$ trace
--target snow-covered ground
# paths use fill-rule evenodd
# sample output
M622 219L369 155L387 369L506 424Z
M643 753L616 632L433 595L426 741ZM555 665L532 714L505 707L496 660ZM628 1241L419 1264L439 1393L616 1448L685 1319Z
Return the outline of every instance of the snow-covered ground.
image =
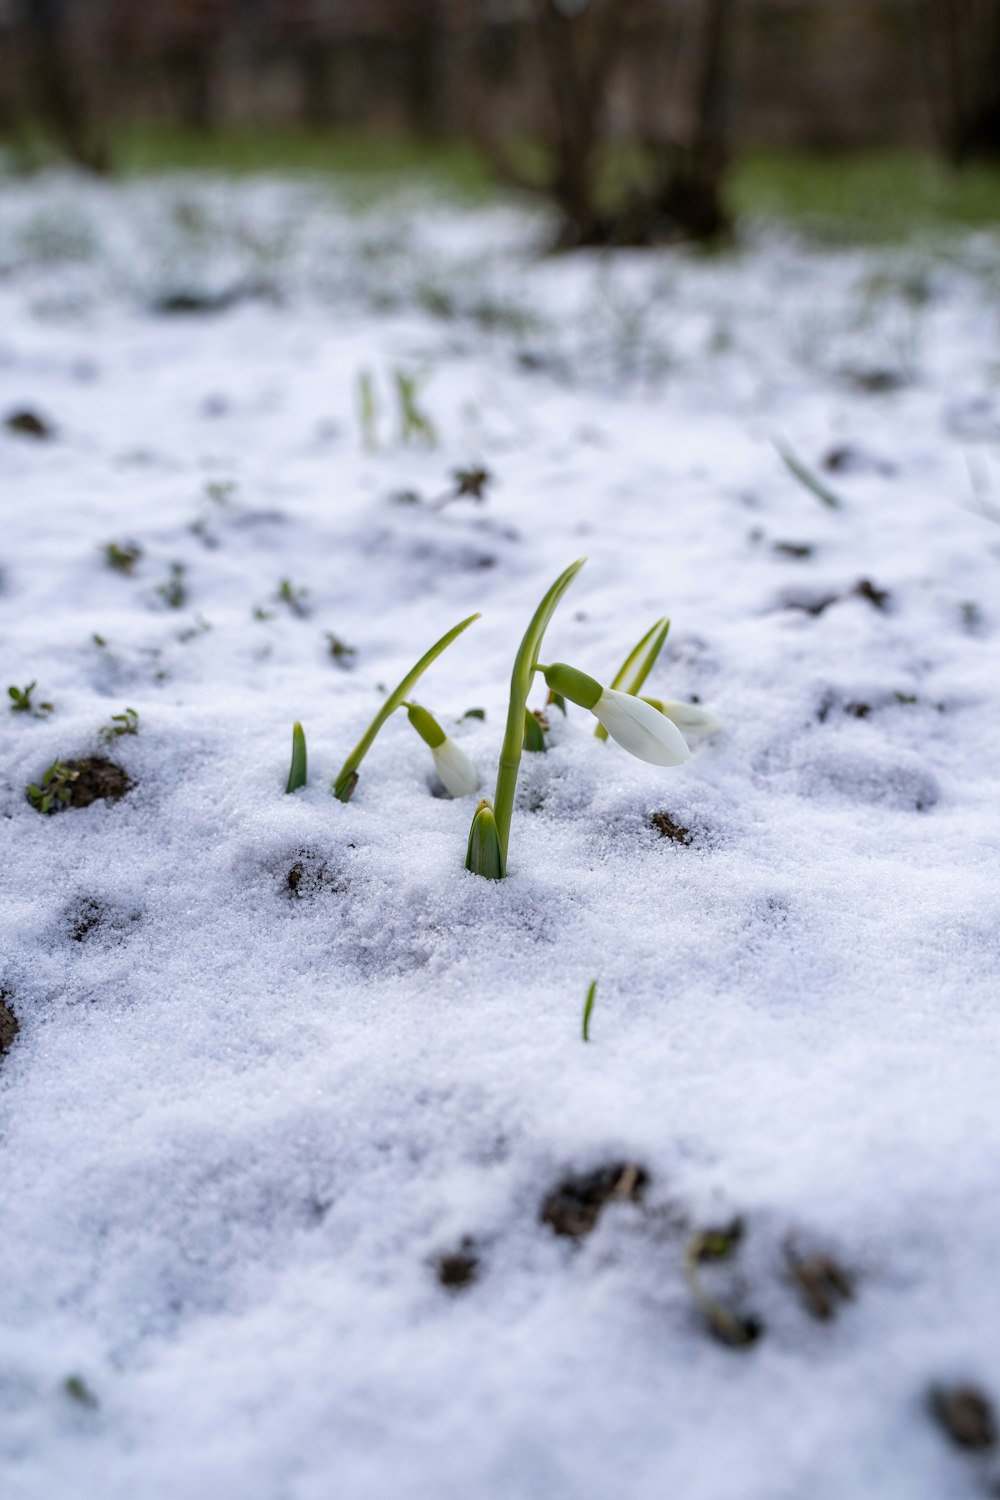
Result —
M50 436L0 429L0 688L32 682L51 714L0 710L0 991L21 1029L0 1064L0 1488L3 1500L856 1500L947 1500L1000 1482L1000 1459L952 1446L928 1413L928 1391L963 1383L1000 1396L1000 1014L1000 590L1000 253L989 236L899 252L823 252L756 228L735 254L543 258L545 223L513 209L456 210L413 197L363 212L300 183L181 181L103 187L55 177L4 187L0 199L0 418L31 412ZM481 881L462 867L473 802L436 796L429 753L399 714L376 740L351 803L334 801L329 784L388 689L442 632L475 609L483 615L430 669L417 691L493 785L514 650L545 587L578 555L590 558L551 624L545 653L608 681L634 642L665 612L674 624L647 689L657 697L698 698L727 724L680 769L657 770L594 738L588 714L553 715L549 753L524 756L506 882ZM53 761L110 755L135 783L123 799L41 817L25 794ZM557 1235L542 1208L567 1179L626 1162L640 1168L585 1235ZM745 1349L714 1338L689 1273L698 1234L741 1218L742 1243L695 1274L717 1304L763 1327ZM414 374L437 445L399 442L395 371ZM774 440L788 444L843 502L828 508L783 467ZM309 736L310 784L284 795L293 718ZM831 1293L836 1316L817 1320L793 1272L804 1260ZM490 471L485 499L435 505L469 465ZM375 448L363 443L358 379L367 370L376 402ZM102 745L97 732L130 706L140 730ZM597 979L589 1043L581 1039L582 1002ZM660 812L689 833L678 843L649 821ZM115 569L107 545L142 554Z

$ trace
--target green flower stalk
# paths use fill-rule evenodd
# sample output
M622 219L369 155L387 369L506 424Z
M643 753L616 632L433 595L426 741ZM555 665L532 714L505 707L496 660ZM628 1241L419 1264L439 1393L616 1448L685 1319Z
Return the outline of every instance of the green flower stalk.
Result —
M362 737L348 756L333 784L333 795L343 803L349 800L357 784L360 764L386 721L396 709L404 705L412 688L427 669L459 635L481 616L477 611L444 634L420 659L386 699Z
M508 714L499 763L495 797L492 807L487 799L480 803L474 818L467 851L466 868L486 878L499 879L505 876L514 799L524 740L527 704L545 631L561 599L586 560L581 557L567 568L545 594L526 630L513 666Z
M638 694L656 661L665 642L670 628L670 618L662 617L651 628L633 649L612 681L610 688L632 694ZM600 722L595 729L595 737L605 741L608 737L608 732Z
M301 723L296 721L293 726L291 764L285 793L292 793L306 784L307 776L307 754L305 734Z

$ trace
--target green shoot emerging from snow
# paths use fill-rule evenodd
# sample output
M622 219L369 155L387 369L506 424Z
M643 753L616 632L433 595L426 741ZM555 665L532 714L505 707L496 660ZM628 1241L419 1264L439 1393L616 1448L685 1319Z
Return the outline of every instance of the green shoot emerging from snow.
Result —
M832 509L842 509L845 503L794 453L792 449L775 438L774 445L783 462L791 474L823 504Z
M346 759L333 785L334 796L344 803L350 799L358 780L358 768L384 724L394 711L404 705L412 688L427 669L467 627L480 617L478 611L446 632L418 661L386 699L362 737Z
M597 990L597 981L595 978L588 988L583 1011L582 1026L582 1038L584 1042L590 1042L589 1032L590 1022Z
M296 721L293 726L291 764L285 793L292 793L306 784L307 776L307 755L305 734L300 722Z
M139 713L132 708L126 707L123 713L112 716L109 724L102 727L99 732L99 738L105 743L112 743L116 738L126 735L138 735L139 723Z
M527 700L538 665L538 657L546 629L561 599L586 560L581 558L568 567L547 591L530 622L516 656L512 673L508 715L500 757L494 802L492 806L485 799L478 807L474 818L467 851L466 869L490 879L502 879L506 872L510 826L526 726Z
M357 383L358 408L363 446L367 452L374 452L377 447L377 402L373 377L370 370L364 369L359 372Z
M21 689L11 684L8 688L8 694L11 699L11 712L21 712L28 713L35 717L43 717L53 711L54 705L50 702L40 702L36 704L32 701L32 694L38 683L33 681Z
M420 380L418 376L398 368L393 371L399 407L399 441L403 444L420 443L429 448L436 446L437 434L432 422L418 404Z
M40 813L49 814L56 810L56 804L67 804L72 796L71 785L77 778L79 774L77 770L57 759L43 775L41 785L30 784L27 789L28 799Z

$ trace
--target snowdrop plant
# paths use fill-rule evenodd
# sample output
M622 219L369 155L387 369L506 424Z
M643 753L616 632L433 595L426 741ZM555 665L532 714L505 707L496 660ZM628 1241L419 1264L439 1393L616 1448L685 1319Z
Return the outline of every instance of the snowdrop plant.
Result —
M453 798L469 795L480 788L480 777L475 765L462 749L447 735L438 722L425 708L413 703L405 703L410 723L430 750L440 780Z
M384 724L396 709L405 706L410 692L425 670L481 615L476 612L446 632L418 661L386 699L358 743L349 754L333 784L333 795L343 803L350 799L357 784L359 773L358 768ZM427 718L434 722L428 713Z
M593 712L608 734L633 755L652 764L675 767L689 759L690 753L681 733L673 721L636 695L603 684L567 663L541 664L539 655L546 630L554 612L585 560L580 558L564 571L547 592L530 622L515 659L506 727L501 750L494 801L483 799L475 812L467 849L466 866L472 872L496 880L506 874L511 819L525 731L527 701L536 671L542 674L555 702L573 702ZM647 650L658 632L665 638L664 620L639 645Z
M664 616L654 624L629 655L612 682L611 688L637 696L659 655L670 628L670 620ZM711 712L695 704L643 696L643 700L674 723L685 736L695 737L713 734L724 727L722 720ZM604 740L608 739L608 729L599 721L594 736Z
M307 783L307 751L305 735L302 725L298 720L293 725L291 762L288 779L286 786L286 793L292 793Z

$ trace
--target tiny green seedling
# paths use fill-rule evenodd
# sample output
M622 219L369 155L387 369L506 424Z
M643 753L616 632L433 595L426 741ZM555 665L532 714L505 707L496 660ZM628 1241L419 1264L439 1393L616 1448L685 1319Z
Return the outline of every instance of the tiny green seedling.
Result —
M827 507L831 509L844 509L844 501L824 483L794 452L791 448L777 439L774 439L774 446L789 472L808 490Z
M421 382L419 375L396 368L393 372L399 411L399 442L405 446L416 442L432 449L437 443L437 434L432 422L418 404L418 396Z
M112 540L104 546L104 555L106 564L113 570L130 577L133 573L136 565L142 556L142 550L138 545L131 543L120 545Z
M212 502L220 506L226 506L237 491L237 483L232 480L210 480L205 483L204 490L205 497Z
M64 1379L62 1387L64 1393L68 1399L81 1406L90 1409L98 1409L99 1401L84 1379L79 1374L71 1374Z
M286 789L286 793L292 793L307 783L307 753L306 740L303 728L300 722L296 721L293 726L291 762Z
M56 759L43 775L41 785L31 783L27 789L27 796L32 805L42 814L50 814L56 811L58 806L67 804L72 798L72 784L78 777L79 771L68 764Z
M103 743L113 743L115 739L127 735L137 735L139 730L139 713L127 706L122 713L111 716L110 723L102 727L99 732L99 737Z
M187 598L187 589L184 581L186 570L184 564L177 562L171 562L168 579L157 586L156 592L164 601L169 608L180 609L185 605Z
M756 1318L736 1313L708 1292L699 1269L707 1263L726 1261L734 1255L743 1239L744 1223L739 1217L729 1224L692 1235L686 1247L684 1261L685 1277L693 1297L700 1307L711 1330L719 1340L735 1348L746 1348L756 1342L763 1330Z
M386 699L362 737L346 759L333 784L333 794L339 800L345 802L352 796L359 777L358 768L386 721L397 708L404 706L412 688L427 669L467 627L481 616L476 612L446 632L418 661Z
M590 1022L597 991L597 980L595 979L589 985L584 1005L582 1021L582 1039L586 1044L590 1039L589 1032Z
M291 613L299 618L306 618L310 612L310 608L308 604L309 590L304 587L296 587L289 578L285 578L281 580L275 596L276 600L287 605Z
M349 645L334 633L326 632L326 638L330 657L340 666L346 668L352 664L352 660L356 655L356 648Z
M55 706L50 702L40 702L36 704L32 700L32 694L38 683L32 681L23 688L19 688L14 685L7 687L8 695L12 701L10 711L27 713L36 718L43 717L53 712Z
M363 447L370 453L376 451L378 445L377 430L378 421L377 400L374 381L371 371L363 368L359 373L357 381L357 394L359 417Z
M481 466L453 469L451 475L453 487L431 503L431 509L441 509L458 500L467 498L480 503L484 501L486 489L492 482L492 474Z

